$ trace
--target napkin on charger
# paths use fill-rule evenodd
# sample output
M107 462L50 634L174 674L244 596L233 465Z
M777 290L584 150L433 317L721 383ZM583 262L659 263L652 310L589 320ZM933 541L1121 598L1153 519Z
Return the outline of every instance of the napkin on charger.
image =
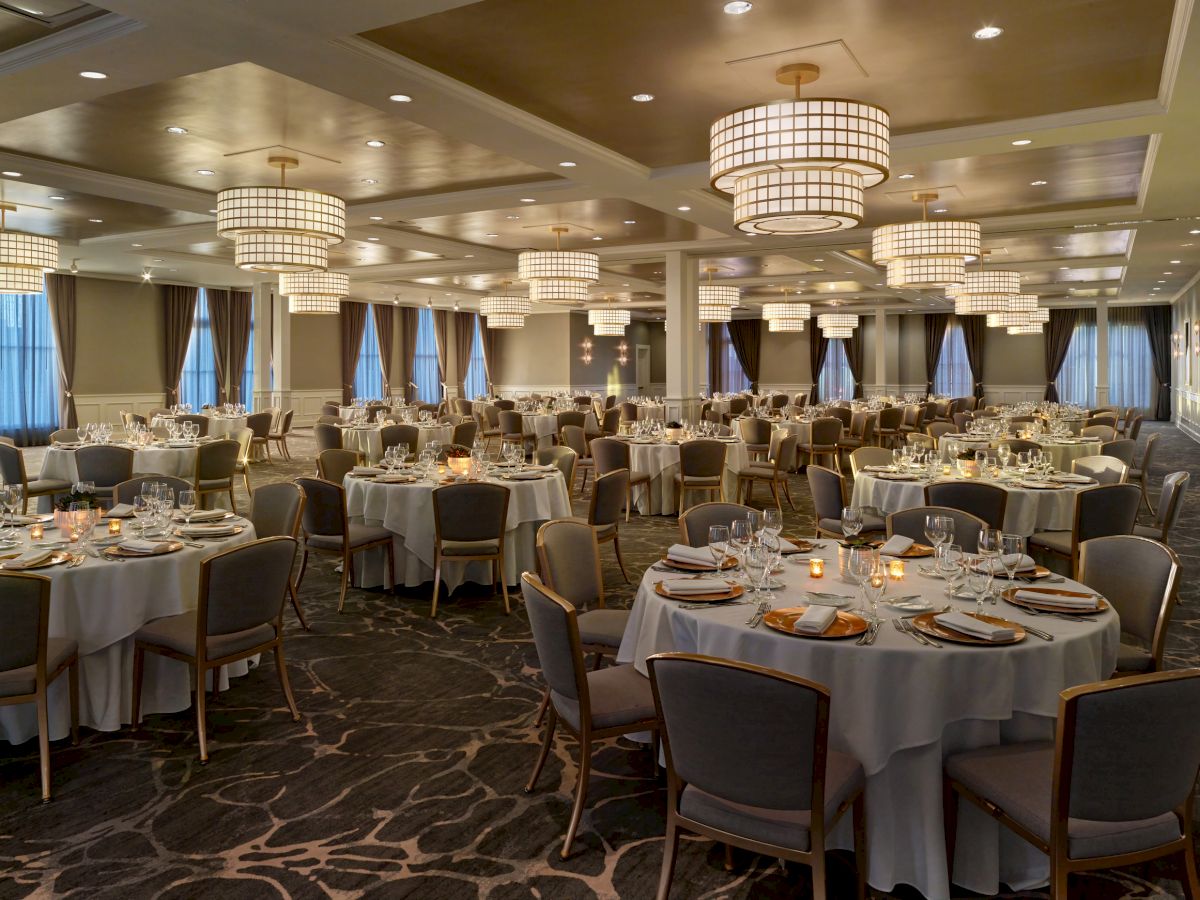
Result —
M109 518L129 518L134 516L133 508L131 504L123 503L117 503L109 509L106 515Z
M914 540L902 535L893 535L880 547L879 551L881 555L885 555L898 556L908 551L914 545Z
M992 624L968 615L960 611L951 611L934 616L934 621L945 627L967 635L991 641L1009 641L1014 639L1017 633L1011 628Z
M1081 609L1095 609L1099 606L1097 597L1074 597L1033 590L1018 590L1014 595L1016 599L1039 604L1059 606L1066 608Z
M31 549L21 554L8 562L5 568L12 569L21 569L36 566L48 559L53 553L54 549Z
M357 465L353 467L351 474L356 475L378 475L384 473L384 469L378 467Z
M228 513L223 509L219 508L215 508L210 510L193 510L190 517L192 523L205 522L209 522L224 519ZM181 511L176 511L173 516L173 519L178 522L187 521L187 516Z
M729 592L729 586L725 581L718 579L700 579L678 578L666 580L662 582L664 590L671 594L684 595L718 594Z
M200 524L183 525L177 530L180 534L188 536L223 536L235 534L240 526L220 523Z
M980 571L989 571L994 575L1006 574L1005 562L1016 558L1018 554L1005 554L998 558L989 558L982 560L976 568ZM1017 564L1016 572L1028 571L1036 567L1035 561L1029 556L1022 554Z
M804 613L793 622L793 631L811 634L823 634L837 618L837 608L830 606L814 606L808 607Z
M703 565L711 567L715 566L712 554L708 546L700 547L691 547L681 544L673 544L666 553L668 561L681 562L691 564Z
M164 545L160 542L131 537L127 537L121 541L119 547L130 552L138 553L151 554L159 552Z

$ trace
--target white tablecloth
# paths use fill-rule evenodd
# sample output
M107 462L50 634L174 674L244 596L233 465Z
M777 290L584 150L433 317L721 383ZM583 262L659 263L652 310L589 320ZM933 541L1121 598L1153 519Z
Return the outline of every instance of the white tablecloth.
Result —
M1001 484L1009 493L1003 529L1007 532L1030 536L1037 530L1072 530L1074 519L1075 499L1079 489L1072 486L1049 490L1030 489ZM893 481L876 477L868 473L860 473L854 480L851 505L879 507L885 514L925 505L924 496L925 481Z
M133 634L150 620L196 609L200 564L206 556L254 539L254 528L247 522L243 533L221 541L206 542L204 549L190 548L162 556L118 562L90 558L77 568L57 566L30 571L52 578L49 636L76 639L80 660L80 724L100 731L114 731L131 722ZM148 653L146 659L142 714L180 711L191 706L191 677L185 663ZM0 739L18 744L37 735L35 704L0 707ZM56 741L69 733L68 676L64 674L50 688L50 737ZM223 667L222 687L229 677L245 674L249 666L244 662Z
M246 416L228 417L208 416L208 437L236 439L237 432L246 427Z
M679 471L679 445L663 443L640 443L635 440L629 441L631 467L633 472L646 473L652 477L650 483L637 486L634 491L634 501L641 515L677 514L679 505L674 479ZM726 500L733 502L737 495L737 472L748 467L750 461L743 441L724 441L726 447L725 468L722 483ZM689 498L689 504L700 502L698 493Z
M1091 441L1080 443L1064 443L1048 439L1035 441L1041 448L1044 456L1049 459L1054 468L1061 471L1070 472L1074 460L1090 456L1101 455L1101 441ZM944 462L950 462L949 450L952 443L957 443L965 449L996 449L1002 441L989 438L970 438L949 434L943 436L939 442L939 451Z
M637 418L640 420L654 419L665 420L666 410L665 404L637 404Z
M342 427L343 448L359 451L371 463L377 462L382 458L383 452L380 426L371 426L366 428ZM451 442L453 435L453 425L432 425L430 426L418 426L418 439L416 448L410 447L410 451L415 457L430 441L435 440L444 445Z
M188 481L194 480L196 463L196 447L171 448L163 446L151 447L140 447L135 449L133 469L134 474L158 474L175 476ZM79 479L74 449L51 447L46 450L40 475L42 479L64 480L73 483ZM51 509L51 498L46 495L39 499L38 511L47 512Z
M352 521L384 527L394 533L395 582L413 588L433 579L435 541L431 481L412 484L382 484L347 476L345 483L348 515ZM536 569L536 531L544 521L572 515L567 489L561 473L556 471L546 478L535 481L498 481L511 490L505 536L505 577L510 584L517 583L522 572ZM484 584L490 583L490 562L444 562L442 576L448 592L467 580ZM356 571L364 586L384 585L385 553L377 550L356 554Z
M1116 663L1120 622L1112 611L1078 624L1049 617L1032 618L1002 602L986 610L1055 634L1053 643L1033 637L1010 647L963 646L944 641L942 649L919 645L886 623L873 646L856 646L853 641L805 639L745 625L751 607L743 605L693 612L654 594L652 584L665 576L649 569L639 590L617 659L646 671L645 658L657 652L681 651L742 660L792 673L825 684L831 689L830 749L854 755L865 768L870 882L877 890L891 890L898 882L914 885L930 900L949 898L942 819L942 760L951 752L1015 741L1052 739L1060 690L1108 677ZM982 894L996 893L1001 880L1019 890L1047 881L1048 858L1000 829L994 821L968 804L961 804L954 882ZM831 577L810 581L806 564L786 564L775 608L802 605L805 587L850 595L855 589ZM889 595L922 593L942 608L944 583L918 575L912 562L901 589L889 585ZM848 816L833 833L831 847L852 847ZM828 541L819 555L833 559L837 545ZM971 611L975 604L958 602L952 605ZM880 604L882 617L897 615Z

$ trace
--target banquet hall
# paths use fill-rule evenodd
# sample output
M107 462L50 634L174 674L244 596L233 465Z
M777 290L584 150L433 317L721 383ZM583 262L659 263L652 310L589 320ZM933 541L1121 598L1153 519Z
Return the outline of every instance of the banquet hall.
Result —
M453 900L737 898L1200 898L1192 809L1200 758L1200 535L1189 478L1200 471L1200 186L1194 162L1200 107L1200 26L1190 0L655 0L341 0L0 0L0 897L405 897Z

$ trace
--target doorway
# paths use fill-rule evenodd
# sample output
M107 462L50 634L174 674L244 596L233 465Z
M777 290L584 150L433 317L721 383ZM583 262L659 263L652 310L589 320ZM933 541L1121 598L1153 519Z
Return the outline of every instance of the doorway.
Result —
M635 348L635 369L636 391L637 395L644 395L648 393L650 381L650 369L651 349L650 345L637 344Z

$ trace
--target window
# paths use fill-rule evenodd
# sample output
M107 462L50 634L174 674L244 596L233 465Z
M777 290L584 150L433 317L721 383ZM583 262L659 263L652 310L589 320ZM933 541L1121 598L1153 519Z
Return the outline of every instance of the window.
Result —
M50 433L59 427L59 387L57 357L48 305L44 295L1 294L0 299L0 435L11 437L19 444L47 443Z
M254 320L253 305L251 305L251 313L249 334L245 362L241 380L240 398L230 398L230 402L242 402L248 409L252 408L254 359Z
M193 410L198 410L205 405L215 405L217 401L217 382L210 320L206 292L200 288L196 302L193 325L180 382L179 402L192 405Z
M354 397L375 399L383 397L383 385L379 346L374 321L373 304L367 304L365 323L354 379Z
M948 322L937 367L934 374L933 387L935 393L951 397L971 396L973 392L973 380L967 356L961 322L952 316Z
M486 368L483 356L483 338L481 330L481 318L477 313L473 318L473 325L474 333L471 352L464 382L464 393L466 397L470 398L487 394L487 387Z
M439 403L441 398L440 373L435 335L432 309L425 307L419 311L417 333L417 343L413 366L413 381L417 385L416 392L418 402L429 403Z
M855 382L848 362L843 339L829 339L826 355L818 381L818 396L825 401L844 399L853 399Z
M1122 409L1133 407L1146 413L1151 412L1153 405L1153 366L1149 341L1141 309L1136 307L1109 308L1108 315L1109 403Z
M1056 382L1060 402L1089 408L1095 405L1095 386L1097 378L1096 315L1094 310L1080 310L1062 368Z
M751 383L740 363L729 337L727 328L723 326L717 329L720 345L719 358L721 362L721 377L722 391L726 393L735 393L751 389Z

